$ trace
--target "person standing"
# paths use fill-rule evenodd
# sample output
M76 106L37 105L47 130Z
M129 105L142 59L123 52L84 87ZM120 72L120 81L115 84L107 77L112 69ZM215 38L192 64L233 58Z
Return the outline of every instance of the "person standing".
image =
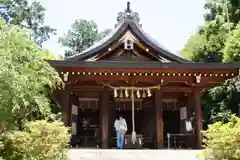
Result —
M116 118L116 119L114 123L115 131L116 129L117 143L117 147L118 149L122 149L124 148L124 144L125 134L127 131L127 124L125 119L120 115Z

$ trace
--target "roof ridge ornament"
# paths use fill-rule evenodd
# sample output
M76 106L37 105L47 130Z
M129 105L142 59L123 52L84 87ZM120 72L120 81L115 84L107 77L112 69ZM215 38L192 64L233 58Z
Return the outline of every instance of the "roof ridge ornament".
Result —
M140 18L139 19L139 14L137 12L133 12L131 8L130 7L130 3L128 0L127 4L127 8L123 11L125 12L119 12L118 14L117 21L118 23L114 26L116 27L120 24L126 19L128 19L132 20L138 24L139 24Z

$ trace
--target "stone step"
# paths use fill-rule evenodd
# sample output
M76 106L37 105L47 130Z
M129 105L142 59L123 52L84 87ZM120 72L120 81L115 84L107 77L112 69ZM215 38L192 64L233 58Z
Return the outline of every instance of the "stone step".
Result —
M107 150L99 149L71 149L70 152L70 160L201 160L197 158L197 155L202 151L198 150L144 150L146 149L140 150L121 150L111 149Z

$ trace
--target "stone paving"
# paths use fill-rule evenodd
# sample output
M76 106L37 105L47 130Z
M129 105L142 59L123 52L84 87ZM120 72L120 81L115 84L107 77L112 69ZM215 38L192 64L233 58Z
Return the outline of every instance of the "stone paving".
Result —
M93 149L71 149L70 151L70 155L69 155L71 160L200 160L196 157L200 152L200 150L117 150L113 149L109 150Z

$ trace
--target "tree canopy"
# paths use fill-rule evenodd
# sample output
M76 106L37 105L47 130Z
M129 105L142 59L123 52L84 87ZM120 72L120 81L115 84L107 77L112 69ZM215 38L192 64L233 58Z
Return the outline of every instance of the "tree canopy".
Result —
M222 17L218 16L216 20L206 22L199 30L190 37L186 45L182 51L181 54L187 59L192 61L201 62L219 62L223 61L223 50L226 39L229 33L229 27Z
M77 20L76 20L66 34L59 38L59 42L64 46L68 48L69 49L65 51L65 57L68 57L76 54L81 52L91 46L96 42L100 40L108 34L111 30L109 29L107 29L101 32L98 31L98 27L96 23L93 21L89 21L81 19Z
M204 7L205 8L207 12L204 16L206 21L210 21L214 20L220 15L230 22L234 23L235 24L239 22L240 16L240 1L238 0L207 0L207 2Z
M44 59L49 57L49 53L43 50L28 38L28 32L23 30L17 26L11 25L6 24L4 20L0 20L0 69L0 91L0 128L2 129L10 127L10 128L18 126L22 122L39 118L52 116L51 111L48 95L51 91L62 84L62 82L58 74Z
M240 60L240 22L236 27L230 34L226 39L225 46L223 50L223 60L226 62L239 62Z
M32 40L34 40L37 44L41 46L42 43L50 38L51 35L56 33L55 32L56 30L47 25L44 24L45 13L45 9L41 4L40 2L35 1L31 3L27 0L2 0L0 3L0 15L7 23L17 25L23 28L25 28L29 29L33 31L31 35Z
M199 61L204 62L214 62L229 61L229 57L226 52L229 52L230 42L233 37L237 37L239 35L234 30L239 28L240 14L240 2L237 0L208 0L206 4L205 3L205 8L207 12L204 16L205 18L205 24L196 32L190 37L187 43L181 53L186 59L199 62ZM236 41L235 44L236 46ZM236 52L235 55L236 57Z
M205 23L188 39L187 43L181 52L182 56L189 60L197 62L238 62L240 59L240 31L239 27L240 15L240 1L236 0L208 0L204 6L207 13L204 15L205 19ZM237 104L240 99L236 96L238 93L236 89L235 85L233 81L227 81L227 82L206 90L205 91L202 98L203 102L204 113L204 117L205 123L211 123L219 120L224 121L229 118L232 110L236 111Z

